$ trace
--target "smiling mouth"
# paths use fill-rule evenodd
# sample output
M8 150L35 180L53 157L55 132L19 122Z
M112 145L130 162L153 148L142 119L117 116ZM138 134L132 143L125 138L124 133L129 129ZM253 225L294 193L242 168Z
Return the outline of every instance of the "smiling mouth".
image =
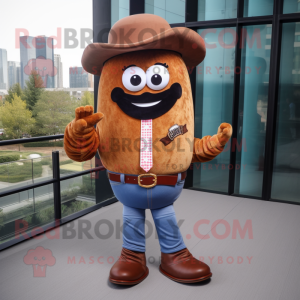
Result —
M111 93L111 98L113 102L115 102L124 113L133 118L141 120L154 119L159 117L168 112L182 96L182 88L179 83L175 83L167 90L163 91L159 93L154 93L146 92L140 95L128 94L121 88L119 87L114 88Z
M162 100L150 103L131 103L134 105L140 107L149 107L154 106L161 102L161 101Z

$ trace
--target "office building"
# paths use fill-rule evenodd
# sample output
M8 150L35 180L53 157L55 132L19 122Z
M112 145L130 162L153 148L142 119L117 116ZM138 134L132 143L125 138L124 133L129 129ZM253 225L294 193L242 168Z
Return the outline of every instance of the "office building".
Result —
M0 89L3 90L7 90L8 88L8 78L7 61L7 50L5 49L0 49Z
M8 88L9 88L15 84L18 83L20 84L21 82L20 62L12 61L8 61Z
M84 88L93 87L93 77L92 75L88 73L81 67L74 66L69 68L69 76L70 88Z
M61 61L61 56L57 54L54 54L54 65L57 71L57 74L55 76L55 88L63 88L63 65Z
M53 71L54 67L54 59L53 38L42 36L37 37L25 36L21 36L20 39L20 48L21 82L21 87L24 88L30 74L33 70L38 71L44 81L45 86L49 88L54 88L55 84L55 80Z

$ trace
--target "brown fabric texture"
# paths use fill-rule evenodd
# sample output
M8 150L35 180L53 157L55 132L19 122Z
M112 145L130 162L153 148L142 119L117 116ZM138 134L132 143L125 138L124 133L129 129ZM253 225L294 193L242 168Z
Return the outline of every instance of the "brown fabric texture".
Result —
M90 107L76 108L76 118L67 126L65 134L65 149L68 156L76 161L85 161L91 159L95 154L98 148L103 165L110 171L129 174L145 174L144 170L140 168L140 149L141 121L125 114L111 98L111 92L116 87L122 88L126 94L139 95L147 92L156 93L169 89L172 84L180 83L182 90L182 96L168 112L153 120L153 166L149 172L159 175L180 173L188 169L191 162L206 162L211 160L223 151L226 142L230 139L232 132L231 124L225 123L221 124L216 135L212 136L206 136L201 139L194 138L194 114L191 87L187 68L181 56L174 52L163 50L149 50L123 54L115 57L106 62L99 84L98 97L98 113L93 115ZM160 91L151 90L147 85L139 92L131 92L125 89L122 82L123 68L133 64L145 70L158 62L169 65L170 81L166 87ZM188 132L175 138L171 143L166 146L159 140L166 136L169 128L176 124L186 124ZM92 124L97 124L95 132Z
M99 146L99 137L94 127L93 126L103 118L103 114L99 113L93 114L94 110L92 106L85 106L76 108L75 113L76 117L72 122L68 124L65 130L64 141L64 148L69 158L73 159L72 160L80 162L89 160L93 158L96 153Z
M222 123L219 127L216 135L210 136L206 136L201 139L195 137L193 156L192 162L207 162L213 159L223 151L224 147L229 140L232 134L232 128L230 124L226 123Z
M150 50L124 54L113 58L106 63L100 81L98 95L98 111L103 113L105 118L96 125L100 136L100 142L99 151L103 165L110 171L131 174L143 174L146 172L140 168L140 149L141 121L130 117L123 112L116 103L111 100L111 92L116 87L120 87L128 94L139 95L146 92L155 93L161 92L170 88L173 83L180 83L182 90L182 96L170 110L160 117L153 120L153 167L149 172L156 174L174 174L185 171L189 166L192 159L193 152L194 132L194 114L191 87L188 72L185 64L179 54L173 52L162 50ZM170 74L170 81L164 90L156 91L152 90L146 85L140 92L131 92L125 89L122 82L123 68L133 64L141 68L146 72L148 68L158 62L165 63L169 66L168 70ZM170 145L164 146L159 140L166 136L169 128L176 124L186 124L188 129L187 133L177 137Z
M174 51L180 53L185 63L189 67L194 67L203 61L206 53L205 43L201 36L195 31L185 27L171 28L167 21L161 17L151 14L136 14L124 18L115 23L109 32L108 43L94 43L87 46L82 57L82 67L88 72L95 75L100 75L104 63L109 59L115 56L130 52L134 52L144 50L160 49Z

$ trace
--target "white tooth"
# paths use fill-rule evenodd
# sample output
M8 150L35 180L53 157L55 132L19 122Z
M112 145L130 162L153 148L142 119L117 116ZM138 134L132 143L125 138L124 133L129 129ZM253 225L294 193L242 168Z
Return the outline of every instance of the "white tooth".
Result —
M140 107L150 107L156 105L162 101L160 99L160 101L149 103L139 103L141 104L135 103L131 103L134 105Z

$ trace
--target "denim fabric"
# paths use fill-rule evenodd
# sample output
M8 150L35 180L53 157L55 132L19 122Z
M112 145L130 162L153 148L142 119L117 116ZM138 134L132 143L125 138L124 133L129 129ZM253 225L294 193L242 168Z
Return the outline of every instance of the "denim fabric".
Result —
M177 224L173 203L177 200L181 193L184 185L184 180L181 181L180 174L176 186L164 186L160 185L149 189L143 188L138 185L124 183L124 174L120 174L122 182L118 182L110 181L111 186L116 197L123 205L123 247L133 251L145 252L145 209L150 209L155 223L161 249L161 252L166 253L173 253L186 248L184 242Z
M173 186L158 185L152 188L145 188L141 187L137 184L127 184L120 182L115 182L110 180L111 187L117 199L123 204L130 207L144 209L156 209L167 206L174 203L177 200L181 193L184 185L184 180L181 180L181 174L179 174L177 185ZM121 175L121 179L124 183L124 174L119 174Z
M151 210L160 244L161 252L166 253L173 253L186 248L186 247L178 227L173 204L165 207ZM134 208L123 205L123 247L133 251L145 252L145 209Z

